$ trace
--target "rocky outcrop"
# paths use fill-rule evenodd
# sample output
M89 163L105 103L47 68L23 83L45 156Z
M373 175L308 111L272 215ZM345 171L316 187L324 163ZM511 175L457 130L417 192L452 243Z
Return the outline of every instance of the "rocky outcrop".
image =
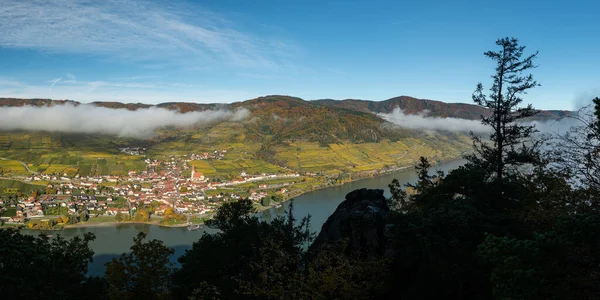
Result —
M346 195L345 200L340 204L332 215L328 218L314 242L310 247L310 251L317 251L327 244L342 243L345 254L356 255L363 257L378 257L384 255L386 242L385 235L385 229L389 212L389 208L383 190L379 189L360 189L351 192Z

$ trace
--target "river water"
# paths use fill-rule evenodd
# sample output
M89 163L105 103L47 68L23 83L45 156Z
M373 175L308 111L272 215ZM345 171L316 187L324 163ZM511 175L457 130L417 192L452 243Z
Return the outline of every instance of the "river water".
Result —
M175 263L177 257L181 256L186 250L191 248L193 242L197 241L203 233L213 231L203 225L198 231L190 231L185 228L169 228L143 224L120 224L115 226L82 227L64 229L59 233L67 238L89 232L95 233L96 239L90 244L95 253L94 259L89 268L89 275L102 275L104 271L104 264L124 252L128 252L133 242L133 238L141 231L147 234L147 239L160 239L168 246L174 248L175 252L172 259ZM416 172L411 168L403 170L387 174L380 177L363 179L339 186L318 190L304 194L295 198L294 203L294 214L298 219L309 214L311 215L311 227L313 231L318 232L324 223L342 201L347 193L360 188L384 189L386 197L390 195L388 185L395 177L402 183L413 183L416 179ZM445 172L456 168L465 163L464 159L439 164L433 167L431 171L441 170ZM280 207L269 209L261 213L267 219L284 213L289 205L289 201ZM22 231L29 233L36 233L33 231Z

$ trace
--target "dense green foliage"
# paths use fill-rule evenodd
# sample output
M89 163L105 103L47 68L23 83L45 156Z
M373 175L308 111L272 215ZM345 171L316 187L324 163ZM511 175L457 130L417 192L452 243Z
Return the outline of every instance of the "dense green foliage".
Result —
M70 212L69 211L68 207L56 206L54 207L48 207L48 208L44 210L44 214L47 215L66 215Z
M131 248L131 252L126 254L122 254L119 259L114 259L110 262L106 264L105 276L108 284L108 289L107 294L110 299L169 299L169 294L170 280L173 269L172 264L169 260L169 256L173 254L174 250L164 246L162 241L154 240L143 242L146 235L141 232L134 239L134 244Z
M76 237L70 240L66 240L60 236L50 239L44 235L37 236L23 235L17 229L5 228L0 231L0 295L5 299L74 299L93 298L97 295L102 295L104 288L102 280L86 277L88 263L92 260L93 252L89 247L88 243L96 238L93 234L87 233L80 237ZM100 293L95 292L100 289Z

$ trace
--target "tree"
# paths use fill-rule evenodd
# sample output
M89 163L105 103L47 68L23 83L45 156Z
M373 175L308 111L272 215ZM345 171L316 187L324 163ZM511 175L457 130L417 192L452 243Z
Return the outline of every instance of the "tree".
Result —
M241 199L234 202L224 203L219 209L213 219L208 220L206 223L209 227L217 228L223 231L227 231L234 228L240 224L245 223L248 219L250 214L256 212L256 211L251 200L247 199Z
M187 299L191 296L204 298L219 297L223 299L290 299L290 289L294 287L301 270L304 247L312 238L309 228L309 218L303 218L301 222L297 222L293 214L293 204L285 216L280 216L269 222L258 218L254 213L251 200L240 200L240 201L224 203L217 212L214 219L206 223L210 226L221 230L215 234L205 233L198 242L194 243L192 248L177 260L183 265L174 275L174 295L176 299Z
M487 209L486 202L479 200L489 197L489 183L482 178L479 167L469 163L445 175L443 180L432 181L427 188L415 188L408 201L407 205L403 205L401 210L391 211L388 222L389 256L393 261L390 269L392 281L390 294L402 299L490 299L489 280L485 268L480 264L476 255L477 247L483 240L483 232L496 232L515 225L506 223L506 218L496 211ZM398 182L393 182L391 191L394 198L401 200L406 197Z
M150 214L154 214L157 208L158 209L160 207L161 203L155 200L154 199L148 207L148 210Z
M572 183L579 186L586 186L595 189L600 190L600 98L593 99L594 107L588 106L579 110L574 118L578 125L570 127L570 130L563 134L559 134L557 140L554 144L554 157L560 164L556 165L575 179Z
M141 231L134 239L134 245L130 248L132 252L125 254L124 252L119 259L114 258L111 262L106 263L105 277L108 283L108 294L110 299L169 299L169 290L171 279L171 275L174 269L169 257L174 253L174 250L165 246L163 242L155 239L147 242L143 242L147 235Z
M478 247L478 254L483 261L491 266L491 278L494 296L499 299L596 299L600 293L600 246L598 239L600 232L600 218L596 213L586 215L572 215L559 217L556 223L550 231L542 233L536 233L529 239L519 239L512 237L500 237L492 235L486 235L485 241Z
M166 216L170 216L174 214L175 214L174 209L171 207L167 207L169 208L166 208L164 214L166 218Z
M76 236L69 240L63 238L60 234L51 239L44 235L35 236L21 234L18 229L8 228L0 230L0 280L0 293L3 299L81 299L93 297L96 295L88 295L84 285L89 279L85 277L88 270L88 263L92 261L93 253L88 244L96 238L92 233L86 233L82 236Z
M271 196L271 200L278 203L279 202L283 201L283 196L279 194L275 194Z
M600 98L596 98L592 100L594 104L585 107L579 110L573 118L576 124L563 134L557 134L557 137L552 145L551 158L555 162L552 166L552 171L559 173L563 176L573 189L573 194L576 194L572 202L567 204L570 213L597 213L600 209L600 105Z
M388 200L388 205L392 210L397 211L403 210L407 204L408 195L406 191L402 188L402 184L400 183L398 179L394 178L388 187L392 196Z
M79 222L87 222L89 219L89 213L87 209L83 209L79 214Z
M139 222L146 222L150 220L150 215L147 209L138 209L134 217L134 221Z
M118 212L115 217L115 220L118 222L124 222L132 220L129 213L124 213Z
M535 147L525 145L524 141L530 137L535 131L534 126L525 125L516 121L535 115L537 111L530 105L519 107L523 100L520 95L526 94L529 89L539 86L531 74L523 75L528 69L535 68L533 61L537 56L538 52L523 58L525 46L519 46L517 38L502 38L495 42L501 49L497 52L489 51L483 54L496 62L495 72L492 76L493 80L489 96L484 94L483 84L479 83L472 97L475 103L490 110L490 116L482 116L482 124L490 126L492 131L489 137L493 144L489 145L479 137L472 133L474 147L478 155L468 157L471 161L483 164L490 173L495 175L496 182L501 183L507 167L534 162L536 158Z
M430 162L424 157L422 155L419 159L419 163L414 167L417 171L418 179L420 184L424 186L427 186L431 184L431 177L429 174L429 170L431 166Z
M417 180L416 184L408 183L403 186L413 189L415 193L409 197L408 192L403 189L401 184L397 179L393 179L391 183L388 186L392 195L388 200L388 204L393 210L402 211L406 211L409 203L408 200L412 202L418 201L423 198L427 190L440 184L445 175L442 171L438 171L435 175L430 175L429 172L431 165L426 157L421 156L418 163L414 167L417 172Z
M412 188L419 193L422 193L440 181L444 177L444 173L442 171L438 171L435 175L430 175L429 172L431 165L426 157L421 156L418 163L415 165L415 169L417 172L417 183L413 184L409 183L405 185Z
M57 219L59 223L68 224L69 220L69 219L68 215L63 215L57 218Z
M271 198L267 197L265 197L261 199L260 202L262 206L266 206L265 207L270 205Z

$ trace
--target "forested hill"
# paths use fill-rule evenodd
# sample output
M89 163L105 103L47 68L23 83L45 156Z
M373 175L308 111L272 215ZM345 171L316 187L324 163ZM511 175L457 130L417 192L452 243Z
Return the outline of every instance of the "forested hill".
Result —
M380 113L389 113L398 107L406 114L417 114L427 110L429 116L458 118L467 119L480 119L481 115L488 116L490 111L485 108L473 104L459 103L449 103L433 100L422 99L406 96L397 97L382 101L356 100L357 99L335 100L331 99L313 100L312 102L322 105L349 109L358 111ZM573 112L565 110L543 110L531 119L538 120L552 120L571 115Z
M405 114L415 114L427 111L429 116L469 119L479 119L481 115L488 115L488 110L477 105L462 103L449 103L433 100L422 99L406 96L401 96L381 101L351 99L341 100L325 99L308 101L296 97L276 95L270 95L245 101L235 102L229 104L217 103L206 104L202 103L178 102L167 102L154 105L138 103L104 102L98 101L90 103L96 106L110 108L136 110L141 108L158 107L177 110L181 112L200 111L210 109L247 107L257 113L263 110L289 111L292 115L324 107L334 108L329 112L341 112L350 111L364 113L390 113L396 108L401 108ZM36 106L46 106L69 103L78 106L81 102L68 100L32 99L0 98L0 107L29 105ZM563 110L543 110L533 119L544 120L555 119L569 115L573 112Z

